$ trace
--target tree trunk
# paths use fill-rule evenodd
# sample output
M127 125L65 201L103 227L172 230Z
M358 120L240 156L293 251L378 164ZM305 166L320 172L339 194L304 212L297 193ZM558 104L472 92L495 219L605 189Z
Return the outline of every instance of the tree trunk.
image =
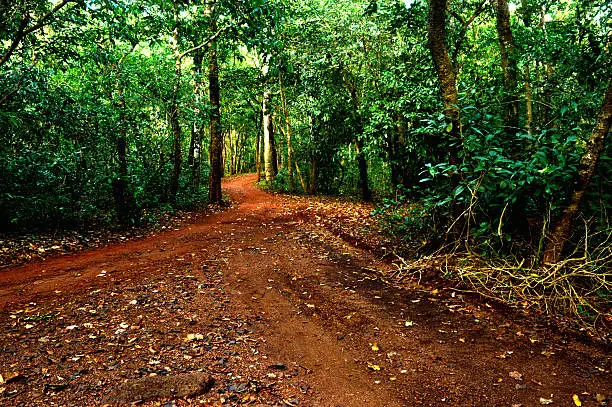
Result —
M219 69L217 57L217 42L215 38L210 44L209 59L209 95L211 107L210 110L210 140L209 159L210 163L209 186L209 201L215 203L222 203L222 196L221 181L223 173L222 159L223 147L223 136L221 126ZM211 33L217 31L215 17L211 18Z
M355 147L357 163L358 163L359 175L358 188L361 189L362 197L364 201L371 201L371 192L368 183L368 179L367 162L363 153L363 142L357 136L354 140L354 147Z
M455 73L445 44L446 38L446 22L447 0L430 0L428 22L428 39L430 51L440 86L445 116L450 125L448 149L449 163L460 168L459 151L461 144L461 124L458 106L458 93ZM453 199L450 210L450 221L454 221L453 233L457 238L462 231L464 222L457 220L463 210L457 201ZM459 184L461 177L458 169L450 177L452 193Z
M541 111L541 128L546 129L549 125L551 121L551 117L550 113L551 109L551 101L553 82L552 84L553 67L550 61L546 61L544 69L543 89L543 99ZM544 34L544 41L547 42L548 40L546 24L546 5L542 4L540 12L540 27Z
M317 193L317 159L315 154L313 152L311 159L311 170L310 179L309 194L312 195L316 195Z
M294 166L295 164L295 169L298 176L299 182L300 180L300 184L304 193L306 193L308 190L306 183L299 166L297 161L295 161Z
M170 202L174 203L178 192L182 161L181 148L181 144L182 132L179 120L178 97L180 89L181 77L182 73L181 68L181 61L178 48L179 34L179 13L177 4L174 1L174 16L175 26L173 32L173 46L175 54L175 75L172 94L170 104L170 116L169 116L173 138L173 170L170 185Z
M173 100L170 115L171 126L173 137L173 169L170 187L170 201L174 203L176 200L176 196L178 192L182 161L181 150L181 139L182 131L180 125L178 114L178 105Z
M255 159L256 163L257 179L258 184L261 180L261 159L260 154L261 134L259 130L258 129L256 136L256 146Z
M285 133L287 142L287 160L288 182L288 186L289 192L294 192L294 184L293 173L292 160L293 152L291 138L291 126L289 112L287 107L287 103L286 96L283 86L282 80L282 76L279 77L279 82L281 98L281 102L285 119L285 125L286 129Z
M316 151L314 147L316 143L314 131L314 121L312 116L309 116L309 132L312 147L311 154L311 166L310 179L308 193L311 195L316 195L317 191L317 158Z
M359 172L358 189L361 189L362 195L362 199L368 202L371 198L371 192L368 183L367 162L363 153L363 141L359 138L363 131L362 121L360 115L360 101L357 94L357 89L353 82L349 80L349 79L346 73L344 75L344 81L349 91L353 105L355 118L358 124L356 130L357 134L353 141L356 152L356 158Z
M575 187L571 195L569 205L565 210L560 221L555 228L551 236L545 251L543 259L544 263L555 263L559 261L579 211L581 201L594 174L602 151L605 143L605 139L610 131L612 123L612 79L608 85L603 101L601 110L579 165L578 172L578 176Z
M113 191L118 219L120 224L125 227L129 225L130 213L128 202L127 181L128 172L127 153L127 143L126 128L127 124L125 118L125 102L123 96L123 85L119 84L118 98L119 98L118 106L119 112L119 133L116 139L116 146L118 166L118 176L112 184Z
M406 126L405 119L400 115L398 115L394 130L391 135L388 145L388 155L390 163L391 173L391 180L394 187L403 186L407 188L411 188L413 183L410 167L413 163L409 160L409 156L406 145Z
M510 15L507 0L497 0L496 15L496 21L501 57L501 63L503 74L504 98L504 120L506 133L511 136L515 136L519 128L519 111L517 89L517 66L515 48L510 23ZM522 150L516 140L512 139L513 150L514 156Z
M533 135L533 92L531 80L531 70L530 65L531 61L528 55L525 62L523 75L524 75L525 98L526 108L526 128L529 135ZM529 7L528 0L522 0L523 16L523 22L526 28L530 28L532 23L531 14ZM530 144L528 147L532 147Z
M429 35L429 45L430 51L440 86L445 114L452 126L450 133L450 137L458 139L460 135L460 119L458 107L458 93L456 83L456 78L452 64L445 44L446 38L446 18L447 0L431 0L429 10L429 23L428 27Z
M196 98L196 106L194 110L194 122L192 128L188 163L191 167L192 172L191 179L192 188L198 189L200 185L201 153L202 149L202 139L203 129L199 122L200 110L199 105L202 95L202 87L201 78L202 72L203 52L200 50L194 54L194 68L196 79L196 83L194 91Z
M526 128L529 135L533 135L533 92L531 83L531 79L530 62L527 58L524 69L525 96L526 106Z
M263 100L263 120L264 142L264 169L266 182L271 183L275 178L277 174L278 168L275 144L274 141L274 131L271 112L270 110L271 96L270 92L265 92Z

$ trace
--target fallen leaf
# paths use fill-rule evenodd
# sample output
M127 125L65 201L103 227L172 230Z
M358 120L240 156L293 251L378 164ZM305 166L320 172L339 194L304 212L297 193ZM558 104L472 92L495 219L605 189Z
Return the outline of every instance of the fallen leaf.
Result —
M517 371L513 371L509 373L509 375L510 377L516 380L522 380L522 374Z
M368 368L370 368L372 370L376 371L380 371L381 369L381 367L379 365L375 365L368 362Z
M379 347L378 347L377 343L373 343L371 349L374 351L379 351Z
M575 394L572 396L574 404L579 407L583 406L582 405L582 403L578 395Z
M24 378L19 372L13 372L7 371L9 372L4 372L3 377L3 382L1 383L9 383L15 381L17 381Z

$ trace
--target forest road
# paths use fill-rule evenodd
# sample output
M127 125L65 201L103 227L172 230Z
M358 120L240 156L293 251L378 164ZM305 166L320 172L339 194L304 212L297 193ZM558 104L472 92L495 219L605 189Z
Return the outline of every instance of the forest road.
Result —
M17 370L23 380L10 383L0 398L0 405L97 405L113 385L149 374L164 374L202 369L212 374L216 382L212 392L190 402L179 401L177 405L251 405L357 407L372 406L537 406L552 400L553 405L572 406L576 395L584 406L604 405L610 393L610 356L607 350L559 338L545 329L523 326L459 294L415 285L399 287L387 282L378 271L391 267L369 253L347 244L310 219L296 201L256 189L254 175L229 178L223 186L236 205L221 213L200 216L193 224L153 236L0 271L0 328L4 329L0 342L0 375ZM71 392L63 391L57 381L65 382Z

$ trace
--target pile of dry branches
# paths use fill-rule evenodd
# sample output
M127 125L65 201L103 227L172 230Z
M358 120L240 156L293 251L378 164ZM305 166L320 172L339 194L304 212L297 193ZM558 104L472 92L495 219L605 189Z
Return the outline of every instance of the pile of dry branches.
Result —
M418 277L419 283L425 272L435 271L438 275L462 282L464 291L472 292L504 303L514 307L537 309L550 315L574 322L576 326L592 335L603 339L609 336L612 323L612 232L603 241L594 248L588 246L585 241L583 250L558 263L540 265L533 261L528 263L524 260L510 260L485 258L470 251L437 254L410 261L399 257L391 277L400 280L410 276Z

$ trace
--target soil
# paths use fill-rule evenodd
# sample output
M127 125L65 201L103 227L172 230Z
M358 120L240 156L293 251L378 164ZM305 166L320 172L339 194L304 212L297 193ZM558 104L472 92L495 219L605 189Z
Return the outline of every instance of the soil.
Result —
M228 179L223 186L236 205L222 213L203 213L181 228L125 242L0 270L0 406L80 406L141 404L145 406L328 406L333 407L396 406L464 406L609 405L612 387L610 350L562 337L543 326L498 311L497 307L446 287L422 286L413 281L398 286L385 278L393 268L374 251L356 247L325 227L319 210L315 218L307 202L270 194L255 188L252 174Z

